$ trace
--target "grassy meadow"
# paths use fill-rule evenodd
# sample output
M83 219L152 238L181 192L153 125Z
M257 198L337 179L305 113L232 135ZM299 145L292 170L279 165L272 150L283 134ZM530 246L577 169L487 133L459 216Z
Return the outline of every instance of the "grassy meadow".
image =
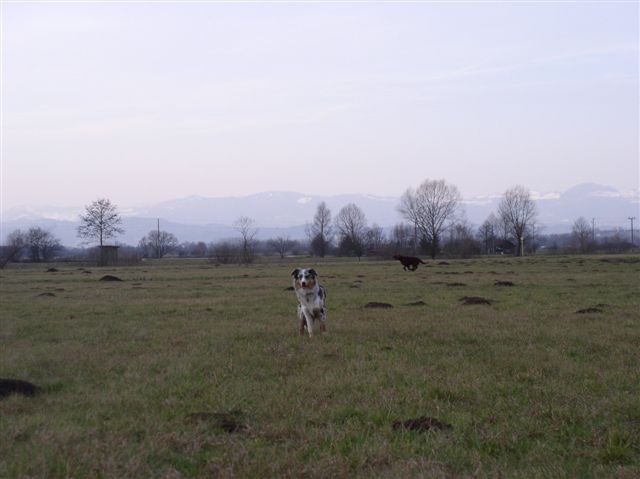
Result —
M132 267L102 268L76 264L12 265L0 272L0 378L28 379L44 390L34 397L13 395L0 400L0 477L166 477L597 477L640 478L640 256L538 257L435 261L406 273L398 262L302 258L260 262L246 267L187 260L151 261ZM328 334L310 338L297 335L295 294L288 290L293 267L315 267L328 293ZM453 427L423 431L392 427L393 423L423 416L433 417ZM491 304L464 305L460 300L466 295L491 300ZM388 302L393 308L364 308L368 302ZM119 277L121 282L98 281L107 274ZM498 286L495 281L512 282L513 286Z

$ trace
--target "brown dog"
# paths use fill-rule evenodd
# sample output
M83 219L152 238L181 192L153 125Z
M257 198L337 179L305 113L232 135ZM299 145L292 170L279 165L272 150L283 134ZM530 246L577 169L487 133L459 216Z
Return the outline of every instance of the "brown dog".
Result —
M420 263L427 264L417 257L399 255L397 254L393 256L393 259L400 261L403 266L403 270L415 271L418 267Z

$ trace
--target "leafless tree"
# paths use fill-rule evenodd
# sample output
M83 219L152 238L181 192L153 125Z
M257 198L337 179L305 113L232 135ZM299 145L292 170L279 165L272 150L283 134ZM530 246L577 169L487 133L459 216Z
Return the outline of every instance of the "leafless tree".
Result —
M367 226L365 214L357 205L350 203L343 207L339 212L335 220L335 226L340 237L340 249L342 253L354 255L360 258L364 253L365 244L366 240Z
M586 253L589 251L591 244L592 229L587 219L581 216L575 220L572 229L572 235L579 248L581 253Z
M367 250L373 252L380 251L385 247L386 239L383 228L378 225L374 223L366 232L366 240Z
M398 253L402 253L407 252L413 248L414 234L414 230L413 226L405 223L397 223L390 232L391 237L390 240L392 248Z
M482 244L483 248L483 253L488 254L495 254L495 244L501 229L501 222L492 212L478 229L478 237Z
M50 260L52 258L56 251L60 249L60 243L58 239L54 237L52 233L39 227L31 227L27 232L25 236L25 245L27 248L32 261L37 262Z
M461 220L453 224L448 230L448 238L444 248L446 252L452 255L464 257L468 257L479 252L480 248L473 236L473 230L469 223L464 219Z
M332 233L331 218L331 212L324 201L317 205L316 213L314 216L313 223L307 227L307 232L313 253L320 257L324 257L328 250Z
M398 209L404 218L415 226L419 232L423 241L428 244L432 259L438 254L442 235L449 222L454 220L459 207L461 196L456 186L446 183L444 179L438 180L430 180L426 179L415 191L410 188L402 195Z
M0 260L0 269L4 269L5 265L20 255L21 251L25 248L26 240L26 233L19 229L17 229L7 235L5 246L2 248L3 252L2 257Z
M208 249L213 259L217 262L223 264L230 264L239 261L241 257L240 246L237 242L227 240L209 244Z
M178 246L178 239L171 233L164 231L151 230L146 236L141 239L139 245L144 252L146 252L148 256L152 256L156 258L161 258L173 250Z
M510 234L515 240L517 247L517 256L524 256L524 243L527 230L535 220L536 214L536 207L534 202L528 189L522 186L518 185L506 191L504 196L501 200L498 207L499 214L502 219L509 229Z
M89 241L98 241L99 245L103 246L103 241L125 231L121 228L122 220L117 210L117 207L108 200L103 198L95 201L86 207L85 213L81 216L80 220L81 224L77 229L78 236Z
M295 245L295 241L290 240L289 236L285 237L281 236L276 238L268 240L267 243L268 247L279 254L280 258L284 258L287 252Z
M255 254L255 238L259 230L255 226L255 221L248 217L242 215L234 224L234 228L241 234L241 262L244 264L249 264L254 260Z

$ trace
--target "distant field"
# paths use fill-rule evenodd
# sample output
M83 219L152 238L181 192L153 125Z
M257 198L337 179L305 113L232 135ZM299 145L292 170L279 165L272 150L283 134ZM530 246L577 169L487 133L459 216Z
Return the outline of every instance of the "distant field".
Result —
M202 261L159 261L138 266L107 269L74 265L14 265L0 272L0 378L20 378L41 386L45 391L34 397L11 396L0 400L0 477L499 477L640 477L640 256L583 256L451 260L448 264L433 263L405 273L398 262L310 259L256 264L248 267L218 266ZM328 291L329 335L310 338L297 336L294 294L289 290L291 269L298 266L314 266ZM428 416L453 427L420 431L392 427L394 422ZM489 299L491 304L465 305L459 300L465 296ZM392 304L388 309L363 308L373 301ZM122 278L121 282L98 281L107 274Z

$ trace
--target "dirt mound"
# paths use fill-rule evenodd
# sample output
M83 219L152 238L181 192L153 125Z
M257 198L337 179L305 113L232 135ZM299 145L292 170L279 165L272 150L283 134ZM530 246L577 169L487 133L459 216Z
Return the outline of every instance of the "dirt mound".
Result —
M598 313L602 313L603 311L603 309L596 307L588 307L590 308L581 309L574 312L577 314L581 314Z
M473 297L465 296L465 297L459 299L463 305L491 305L493 301L482 297L478 297L472 296Z
M447 286L450 287L462 287L467 285L464 283L458 282L454 282L452 283L447 283Z
M393 305L389 304L390 303L376 302L370 302L364 305L365 308L377 308L386 309L393 308Z
M285 288L284 291L293 291L294 289L294 287L292 286Z
M514 283L510 281L506 281L496 280L494 284L494 286L515 286L515 284Z
M12 394L21 394L27 396L33 396L41 391L39 387L29 382L23 380L11 379L0 379L0 398L6 397Z
M431 417L423 416L413 419L403 420L398 420L393 422L392 426L394 430L399 430L404 429L422 432L430 430L443 430L450 429L454 426Z
M55 297L56 295L54 293L50 292L46 292L36 295L39 297Z
M50 268L45 271L47 272L58 272L59 270L55 268Z
M214 427L222 430L228 433L242 432L248 429L247 425L242 422L243 413L239 409L227 412L198 412L187 415L186 418L187 422L195 422L206 423Z
M122 281L122 279L112 275L105 275L98 280L100 281Z
M441 261L436 264L440 265L449 265L449 263L445 261Z
M405 304L408 306L425 306L428 304L421 300L413 302L412 302Z

